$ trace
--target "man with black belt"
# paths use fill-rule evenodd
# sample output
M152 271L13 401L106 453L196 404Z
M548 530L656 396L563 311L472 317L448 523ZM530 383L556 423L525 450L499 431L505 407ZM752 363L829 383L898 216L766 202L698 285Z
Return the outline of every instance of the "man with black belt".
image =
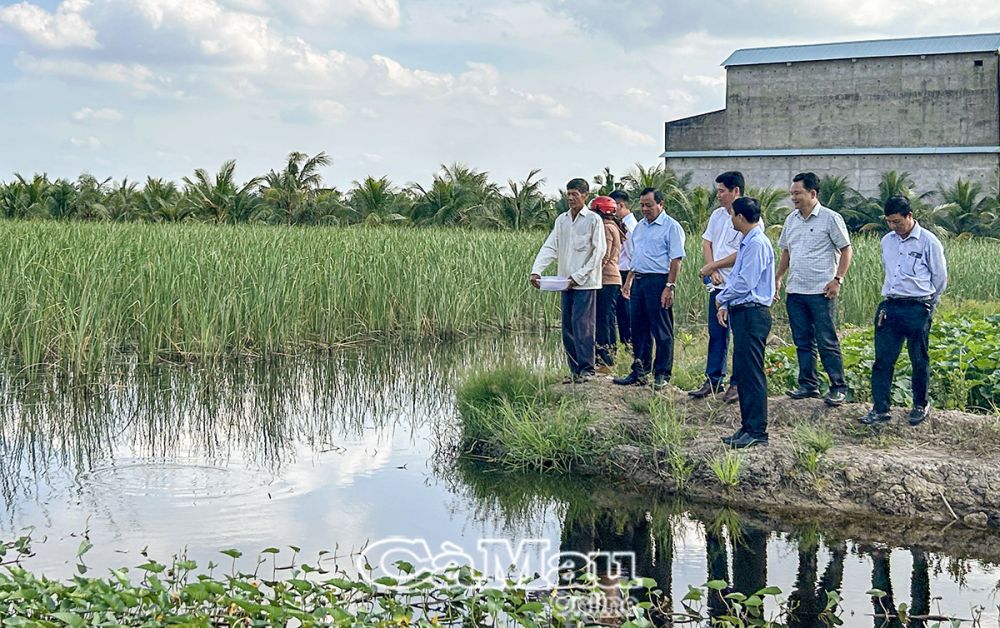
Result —
M928 398L929 370L928 344L933 311L947 285L947 268L942 245L937 237L920 226L914 218L908 199L900 195L888 199L884 208L885 219L891 231L881 241L885 277L881 293L884 298L876 310L874 326L875 360L872 371L872 387L873 409L859 420L866 426L890 421L890 393L895 364L905 339L912 368L912 409L909 414L909 423L915 426L924 421L930 414L930 403Z
M789 192L795 209L786 218L778 244L781 252L776 278L779 293L783 277L788 270L786 307L799 365L798 387L786 393L794 400L820 396L816 359L817 350L830 381L829 391L823 400L832 407L845 403L848 390L836 325L837 299L852 258L852 250L845 222L839 213L820 204L818 197L819 179L813 172L796 174Z
M731 325L734 343L734 376L738 379L741 426L733 435L722 439L725 444L738 448L768 443L767 424L767 384L764 369L764 355L766 342L772 326L770 307L773 303L776 290L774 268L774 250L760 223L760 208L757 199L742 196L733 202L733 225L743 236L732 271L725 287L716 297L719 324L723 326Z
M650 186L641 192L640 204L644 219L638 223L630 238L632 246L631 268L622 292L631 303L630 309L635 357L630 375L612 380L617 385L645 385L650 371L654 374L654 389L664 388L671 378L673 362L673 314L674 290L684 254L684 233L679 223L663 211L663 194ZM655 364L652 358L654 339L656 347Z

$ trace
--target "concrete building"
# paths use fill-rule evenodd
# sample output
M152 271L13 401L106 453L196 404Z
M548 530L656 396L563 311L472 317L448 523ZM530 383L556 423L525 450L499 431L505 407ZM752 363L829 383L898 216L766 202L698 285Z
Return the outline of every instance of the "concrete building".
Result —
M988 191L997 188L1000 164L1000 33L885 40L736 50L723 64L727 71L726 109L666 122L664 158L668 167L679 173L692 172L692 185L711 185L719 172L736 169L745 173L749 185L787 187L795 173L809 169L820 175L848 176L849 184L867 195L876 191L881 173L888 170L909 171L921 192L952 184L959 177L980 181Z

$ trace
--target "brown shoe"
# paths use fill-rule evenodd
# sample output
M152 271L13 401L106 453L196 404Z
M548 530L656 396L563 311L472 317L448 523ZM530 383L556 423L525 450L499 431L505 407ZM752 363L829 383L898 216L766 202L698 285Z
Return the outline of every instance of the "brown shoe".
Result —
M723 401L726 403L736 403L739 399L739 395L737 385L730 385L723 396Z
M718 392L718 388L712 385L711 381L706 379L700 388L696 390L690 391L687 394L693 398L697 399L701 399Z

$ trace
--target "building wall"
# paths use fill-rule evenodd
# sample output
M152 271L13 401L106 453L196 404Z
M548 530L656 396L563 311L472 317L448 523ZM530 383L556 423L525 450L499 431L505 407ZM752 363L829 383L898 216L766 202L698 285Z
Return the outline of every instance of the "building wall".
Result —
M959 178L981 182L986 190L995 190L1000 182L1000 154L980 155L909 155L777 157L693 158L669 158L665 164L679 174L692 173L691 185L711 187L718 173L730 170L739 170L744 174L748 186L788 188L792 178L798 172L812 171L821 176L846 176L850 186L867 195L876 195L882 173L889 170L909 172L915 183L917 193L935 190L940 186L949 186Z
M729 67L727 73L727 105L724 111L667 123L667 151L724 149L872 147L979 146L1000 144L1000 94L998 90L998 56L994 53L872 58Z

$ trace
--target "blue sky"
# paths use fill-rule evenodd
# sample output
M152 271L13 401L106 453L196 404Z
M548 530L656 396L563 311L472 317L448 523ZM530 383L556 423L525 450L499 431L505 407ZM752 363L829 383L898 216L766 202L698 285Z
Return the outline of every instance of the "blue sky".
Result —
M907 36L1000 31L1000 4L992 0L899 0L729 1L465 0L35 0L0 3L0 91L6 122L0 131L0 179L8 180L14 172L74 177L85 170L99 176L142 178L149 174L178 180L200 166L214 172L224 160L235 158L241 180L280 166L289 151L328 152L335 161L325 172L326 183L343 187L368 174L387 174L395 183L427 182L440 164L458 161L490 172L494 180L523 179L532 168L541 168L552 190L573 176L593 176L606 166L620 172L636 162L656 164L666 120L724 107L724 58L735 48Z

